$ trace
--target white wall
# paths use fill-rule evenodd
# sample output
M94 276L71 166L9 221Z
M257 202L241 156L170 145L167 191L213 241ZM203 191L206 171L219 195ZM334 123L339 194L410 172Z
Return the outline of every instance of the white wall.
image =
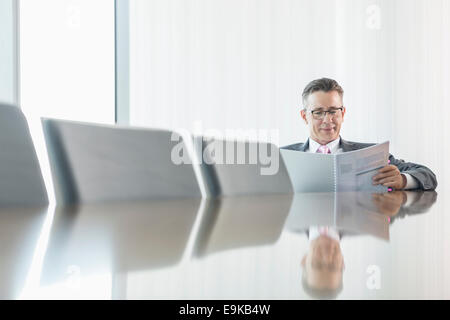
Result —
M17 65L16 54L16 46L17 40L15 2L14 0L0 0L0 102L12 104L16 104L18 99L17 95L18 91Z
M391 123L385 123L385 113L391 115L392 105L392 34L388 20L382 28L374 30L367 26L370 15L365 13L370 1L345 1L323 0L319 1L265 0L240 1L236 0L152 0L130 1L131 121L135 124L172 127L192 125L195 120L202 120L205 126L221 129L230 128L276 128L280 130L280 140L282 144L303 140L308 136L299 117L300 95L303 88L310 80L325 76L337 79L345 88L350 126L346 126L343 133L347 139L358 138L365 141L381 141L391 136ZM381 124L386 125L385 130L374 130ZM382 1L387 7L390 1ZM375 85L376 90L367 90Z

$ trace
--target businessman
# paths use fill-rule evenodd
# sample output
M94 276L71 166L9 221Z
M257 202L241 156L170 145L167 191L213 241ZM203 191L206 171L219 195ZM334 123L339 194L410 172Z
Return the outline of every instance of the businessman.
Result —
M306 86L302 94L303 102L303 108L300 113L302 118L305 122L309 129L310 137L305 143L299 143L283 147L282 149L295 150L304 152L319 153L336 153L352 151L368 147L375 144L367 143L360 143L345 141L339 135L346 111L343 102L343 96L344 92L341 86L334 80L326 78L322 78L311 82ZM409 189L434 190L437 186L436 176L430 169L425 166L397 159L390 155L389 158L389 164L379 170L377 174L373 177L373 185L381 185L397 189Z

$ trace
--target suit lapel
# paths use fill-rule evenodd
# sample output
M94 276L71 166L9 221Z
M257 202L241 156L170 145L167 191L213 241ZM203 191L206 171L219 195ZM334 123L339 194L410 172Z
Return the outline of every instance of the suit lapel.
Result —
M309 137L308 139L304 144L299 147L299 151L306 152L306 151L309 147Z
M340 143L340 147L342 148L343 152L347 152L356 150L358 149L355 143L350 142L345 140L341 138Z

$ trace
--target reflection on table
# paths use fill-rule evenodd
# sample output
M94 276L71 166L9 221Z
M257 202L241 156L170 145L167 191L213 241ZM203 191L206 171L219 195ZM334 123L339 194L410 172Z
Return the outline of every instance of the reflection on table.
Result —
M25 285L39 238L49 209L46 207L37 207L35 208L16 208L12 209L4 208L0 209L0 255L1 259L0 270L0 299L16 299Z
M349 193L328 193L228 197L214 199L190 199L131 202L59 207L53 211L46 208L26 209L4 209L0 212L3 262L0 274L3 298L142 298L189 299L240 298L252 299L365 297L368 293L362 294L352 289L355 284L347 281L346 274L353 273L356 265L393 260L389 250L398 251L400 239L406 238L413 244L415 240L401 222L406 220L417 229L424 225L417 220L423 212L434 211L429 217L445 222L442 211L432 206L438 201L436 192L396 192L385 194ZM31 289L26 285L28 274L39 274L38 286ZM42 262L36 258L38 243L45 244ZM363 254L347 249L356 245L363 245L365 250ZM43 224L49 216L51 224L47 234L43 234ZM392 297L396 292L386 291L385 295ZM430 259L440 259L438 253ZM421 257L417 256L414 261L421 262ZM445 243L450 240L442 234Z

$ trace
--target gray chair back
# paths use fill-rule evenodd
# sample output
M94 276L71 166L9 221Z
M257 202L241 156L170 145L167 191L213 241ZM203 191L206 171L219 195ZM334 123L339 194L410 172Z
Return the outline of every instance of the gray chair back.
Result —
M211 197L232 196L260 194L289 194L293 193L293 188L285 165L276 145L270 143L227 140L223 140L198 136L194 138L194 144L202 152L195 152L202 156L201 171L207 194Z
M34 147L27 122L21 110L15 106L0 104L0 207L21 206L39 206L48 204L48 198L44 182L38 160Z
M126 127L111 125L101 125L77 122L48 119L42 119L54 184L57 202L62 204L75 203L86 203L184 197L201 197L199 185L192 164L187 163L177 164L172 161L172 156L177 150L182 149L187 152L182 139L172 141L172 131ZM185 158L189 157L184 153Z

